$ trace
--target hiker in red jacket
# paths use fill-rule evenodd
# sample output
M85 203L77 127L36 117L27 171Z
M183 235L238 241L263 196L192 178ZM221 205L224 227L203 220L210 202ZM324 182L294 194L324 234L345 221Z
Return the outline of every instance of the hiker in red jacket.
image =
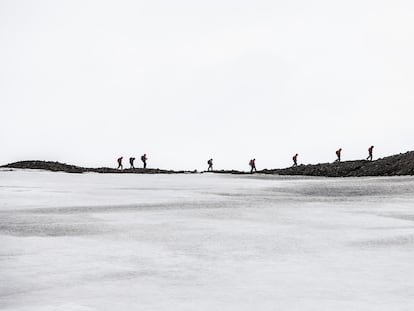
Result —
M213 159L209 159L207 162L208 166L208 171L211 171L209 170L213 171Z
M372 160L373 154L373 150L374 146L370 146L368 150L369 156L368 154L367 160L373 161Z
M123 157L121 157L117 159L118 164L118 168L116 169L123 169L123 167L122 163Z
M147 165L146 160L147 162L147 158L146 154L145 154L141 156L141 160L143 163L143 168L145 169Z
M341 160L341 153L342 149L340 148L336 151L337 159L336 158L335 162L340 162Z
M297 165L297 160L298 154L295 154L292 159L293 159L293 167L296 167Z
M257 171L255 164L255 159L251 159L249 163L250 167L251 167L251 171L249 172L253 173L253 169L255 171Z

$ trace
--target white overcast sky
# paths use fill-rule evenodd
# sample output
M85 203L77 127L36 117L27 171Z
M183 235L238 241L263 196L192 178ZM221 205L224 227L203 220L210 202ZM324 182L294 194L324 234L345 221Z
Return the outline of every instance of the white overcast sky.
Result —
M292 155L298 151L300 164L334 161L336 148L343 147L343 160L365 158L370 144L375 145L374 158L414 150L414 1L349 0L283 1L215 1L158 1L34 1L0 0L0 164L29 159L55 160L85 166L116 166L116 158L122 155L126 158L148 153L150 167L182 169L203 169L211 156L217 169L248 169L248 159L256 157L258 169L290 166Z

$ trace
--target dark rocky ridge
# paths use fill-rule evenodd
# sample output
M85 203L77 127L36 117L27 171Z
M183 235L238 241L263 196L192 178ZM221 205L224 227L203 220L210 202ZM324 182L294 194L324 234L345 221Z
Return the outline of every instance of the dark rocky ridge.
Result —
M86 168L67 164L58 162L48 161L42 161L34 160L32 161L21 161L8 164L0 167L7 168L30 169L37 169L51 171L56 172L79 173L93 172L98 173L129 173L152 174L165 174L188 173L195 173L188 171L178 171L158 169L154 169L148 168L146 169L140 168L119 170L114 168L103 167L99 168Z
M314 176L337 177L381 176L414 175L414 150L406 153L391 156L372 161L361 160L330 163L303 165L281 169L263 169L257 173L280 175L295 175ZM37 169L59 172L78 173L92 172L101 173L125 173L148 174L165 174L188 173L195 173L198 171L180 171L157 169L144 169L140 168L119 170L112 168L103 167L99 168L86 168L57 162L45 161L22 161L0 166L4 168ZM211 173L232 174L250 174L246 172L233 170L212 171Z
M386 176L409 175L414 175L414 150L406 153L391 156L372 161L363 160L327 163L312 165L303 165L282 169L264 170L260 172L266 174L291 175L320 176L333 177L350 177L373 176Z

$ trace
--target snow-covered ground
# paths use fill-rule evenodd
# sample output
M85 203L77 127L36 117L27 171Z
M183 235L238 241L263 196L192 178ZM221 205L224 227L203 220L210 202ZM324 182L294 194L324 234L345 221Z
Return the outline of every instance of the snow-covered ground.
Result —
M0 310L284 310L414 310L414 177L336 179L256 176L230 176L206 174L192 175L125 175L73 174L32 171L4 171L0 172Z

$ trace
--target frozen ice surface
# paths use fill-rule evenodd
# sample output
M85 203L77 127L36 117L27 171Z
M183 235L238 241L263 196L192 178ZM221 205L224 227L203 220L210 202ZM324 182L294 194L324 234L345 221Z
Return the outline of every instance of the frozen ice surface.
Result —
M128 175L72 174L35 171L4 171L0 172L0 310L287 310L414 310L414 177L330 179L264 176L190 175Z

